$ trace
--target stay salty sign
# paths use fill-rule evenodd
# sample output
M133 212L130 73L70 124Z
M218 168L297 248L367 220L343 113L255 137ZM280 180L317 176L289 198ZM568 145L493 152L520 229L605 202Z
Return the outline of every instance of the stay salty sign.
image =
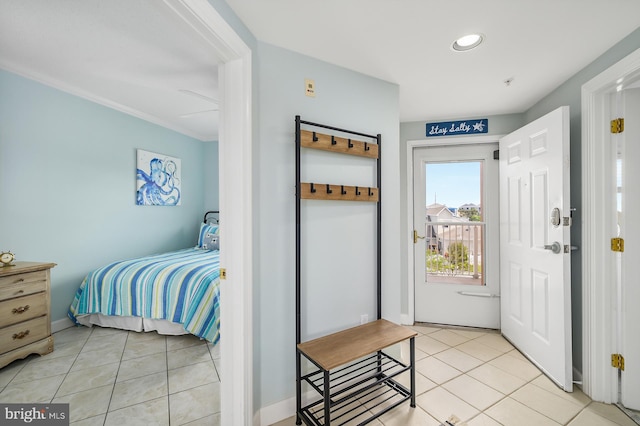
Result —
M488 119L475 119L473 120L465 120L429 123L426 124L426 136L428 137L462 135L467 135L487 133L488 131Z

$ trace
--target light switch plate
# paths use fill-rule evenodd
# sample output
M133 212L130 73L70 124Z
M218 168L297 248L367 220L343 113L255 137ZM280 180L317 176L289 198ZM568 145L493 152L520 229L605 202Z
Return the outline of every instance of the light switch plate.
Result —
M305 79L305 92L306 96L313 97L315 97L315 84L314 80L310 79Z

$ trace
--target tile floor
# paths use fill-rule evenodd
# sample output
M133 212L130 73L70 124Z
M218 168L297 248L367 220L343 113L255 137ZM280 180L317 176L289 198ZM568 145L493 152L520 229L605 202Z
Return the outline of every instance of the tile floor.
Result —
M73 327L54 334L55 351L45 356L31 355L23 360L16 361L0 370L0 402L25 403L70 403L70 420L72 425L82 426L97 425L139 426L144 425L220 425L220 366L219 345L214 346L192 335L178 336L161 336L154 332L138 333L106 328Z
M191 336L160 336L155 333L137 333L105 328L74 327L54 334L56 351L43 357L33 355L0 369L0 402L70 402L72 425L165 425L220 426L220 366L219 345L214 346ZM570 394L561 391L497 333L482 331L417 325L416 351L417 407L412 409L406 404L386 414L370 424L389 426L437 426L454 414L470 426L514 425L519 426L569 425L574 426L637 426L634 422L615 406L593 402L577 388ZM275 423L279 426L295 425L295 417ZM408 344L396 348L402 357L408 356ZM407 376L401 379L408 386Z
M412 408L406 403L382 416L369 424L380 426L439 426L453 414L469 426L555 426L559 425L582 426L636 426L636 423L615 406L593 402L576 386L573 393L564 393L497 332L468 329L444 328L422 325L412 327L420 334L416 338L416 408ZM404 343L397 349L404 361L408 361L408 343ZM295 417L291 417L272 426L295 426ZM408 372L400 381L408 387Z

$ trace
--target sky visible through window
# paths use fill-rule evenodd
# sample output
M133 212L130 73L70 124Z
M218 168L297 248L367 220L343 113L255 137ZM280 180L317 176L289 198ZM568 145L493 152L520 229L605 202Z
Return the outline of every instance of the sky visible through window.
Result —
M480 206L480 162L462 162L426 163L426 206L435 203L457 208L464 204L472 203Z

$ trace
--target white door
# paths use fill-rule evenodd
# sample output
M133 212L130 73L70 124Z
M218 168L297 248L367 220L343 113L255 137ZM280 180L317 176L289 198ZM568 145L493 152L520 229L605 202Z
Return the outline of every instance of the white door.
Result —
M616 255L619 261L619 277L620 331L620 339L619 350L625 360L625 367L620 372L620 389L621 403L627 408L640 410L640 340L638 330L640 319L640 311L638 307L640 300L640 281L636 262L640 257L640 222L637 217L640 207L640 168L638 164L640 157L640 100L640 89L627 89L621 93L623 110L621 116L625 118L624 131L612 139L617 139L617 176L618 198L617 203L619 236L625 240L624 251Z
M498 148L497 143L416 148L413 153L414 187L415 321L424 322L499 329L499 312L498 201L498 161L494 160L493 153ZM467 211L455 211L465 204L477 205L476 215L473 206L467 206Z
M500 232L501 326L503 335L561 387L567 391L572 391L571 302L570 265L571 247L570 242L569 155L569 107L562 107L500 139Z

